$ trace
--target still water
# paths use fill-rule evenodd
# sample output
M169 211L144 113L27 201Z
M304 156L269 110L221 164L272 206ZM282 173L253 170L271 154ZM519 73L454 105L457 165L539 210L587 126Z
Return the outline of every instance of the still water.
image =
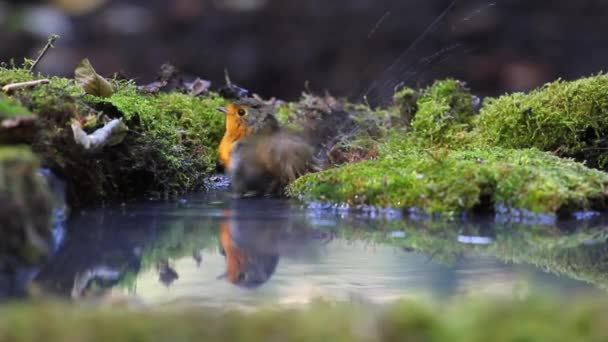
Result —
M423 297L442 301L465 296L497 296L516 299L533 292L573 295L593 292L603 296L608 284L608 249L605 219L594 215L582 221L560 223L526 224L498 220L493 217L474 220L415 220L392 211L355 214L337 210L303 208L300 204L283 199L234 199L224 190L210 193L189 195L176 202L148 201L73 213L67 224L67 233L61 246L52 259L39 270L34 283L44 291L74 300L118 294L152 307L212 307L254 309L262 306L297 305L317 299L340 301L390 302L400 298Z

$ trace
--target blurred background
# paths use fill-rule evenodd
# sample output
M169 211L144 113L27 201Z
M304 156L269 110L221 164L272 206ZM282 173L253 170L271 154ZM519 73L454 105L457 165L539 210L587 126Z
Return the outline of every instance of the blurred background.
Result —
M485 95L517 90L526 90L558 77L569 79L602 71L608 61L608 0L576 0L533 1L527 0L459 1L445 17L408 52L403 53L452 2L441 0L70 0L29 1L23 0L0 0L0 61L20 60L24 57L34 58L51 33L62 35L38 69L47 74L70 75L79 60L87 56L101 74L121 73L142 83L153 80L161 64L169 61L185 73L211 80L217 87L224 82L224 69L228 70L233 81L266 97L276 96L287 100L297 98L306 85L313 90L357 98L372 84L378 85L378 91L387 92L400 81L413 85L423 84L434 78L452 76L467 82L474 92ZM386 69L395 62L393 69Z

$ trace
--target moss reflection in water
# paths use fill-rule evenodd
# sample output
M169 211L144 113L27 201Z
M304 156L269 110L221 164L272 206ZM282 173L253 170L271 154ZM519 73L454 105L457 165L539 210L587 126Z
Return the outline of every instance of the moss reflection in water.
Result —
M591 221L576 222L577 227L576 231L570 231L567 224L543 224L495 223L485 226L458 221L431 220L425 221L396 221L385 221L383 225L372 229L341 229L339 236L348 239L360 239L395 245L409 250L422 252L431 256L433 260L448 263L454 263L467 252L474 252L478 254L492 256L509 263L530 264L552 273L587 282L606 290L608 286L608 233L607 226L601 224L598 226ZM470 237L483 237L480 244L462 243L468 241L476 241ZM393 234L398 231L402 234Z

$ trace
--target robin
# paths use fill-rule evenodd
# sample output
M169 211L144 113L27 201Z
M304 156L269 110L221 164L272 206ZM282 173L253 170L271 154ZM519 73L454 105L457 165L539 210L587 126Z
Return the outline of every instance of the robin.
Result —
M222 167L226 170L230 167L232 150L237 142L251 134L263 131L271 132L279 129L279 124L274 114L274 110L272 107L254 99L245 98L237 101L224 107L218 107L217 109L225 114L225 132L218 148L219 160Z
M243 99L224 107L217 108L226 114L226 130L218 150L220 161L231 177L233 190L238 194L246 196L253 195L281 195L284 187L302 175L319 170L318 162L314 155L314 149L305 139L298 135L281 128L275 116L273 107L255 99Z

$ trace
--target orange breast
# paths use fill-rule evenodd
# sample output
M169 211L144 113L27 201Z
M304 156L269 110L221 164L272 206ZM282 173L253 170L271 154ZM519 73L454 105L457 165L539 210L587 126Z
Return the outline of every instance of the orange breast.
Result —
M234 144L251 133L252 129L248 127L243 119L236 114L237 106L231 104L227 106L226 121L226 130L218 148L219 159L225 168L229 168L232 151L234 147Z

